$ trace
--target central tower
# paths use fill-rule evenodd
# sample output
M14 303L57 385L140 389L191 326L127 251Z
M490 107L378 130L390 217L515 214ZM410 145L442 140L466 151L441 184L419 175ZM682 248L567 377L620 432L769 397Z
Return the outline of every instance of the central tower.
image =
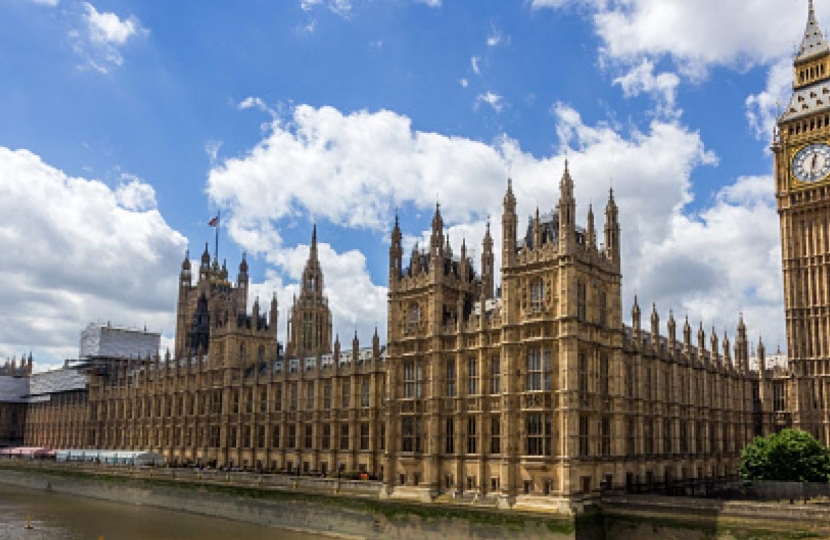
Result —
M309 256L304 269L300 285L301 289L299 298L295 298L289 318L289 326L287 336L287 356L309 356L317 354L326 354L331 352L332 336L331 311L328 306L328 299L323 293L324 278L318 256L316 229L316 224L313 229Z
M778 120L773 146L777 205L780 219L788 352L794 379L789 402L794 425L811 433L826 444L830 444L830 400L828 378L830 371L830 272L830 48L819 27L811 0L806 27L801 45L794 59L793 93L789 104Z

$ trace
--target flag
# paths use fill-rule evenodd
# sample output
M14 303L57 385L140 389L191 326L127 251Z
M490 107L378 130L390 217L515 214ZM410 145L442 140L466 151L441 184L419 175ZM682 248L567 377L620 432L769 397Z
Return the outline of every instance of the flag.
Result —
M209 226L214 227L218 227L219 223L219 215L213 217L208 223Z

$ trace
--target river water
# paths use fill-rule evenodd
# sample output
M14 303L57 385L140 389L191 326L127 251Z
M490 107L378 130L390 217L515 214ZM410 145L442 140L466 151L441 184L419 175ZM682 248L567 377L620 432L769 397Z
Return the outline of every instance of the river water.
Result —
M142 506L134 506L32 490L0 484L0 540L247 540L306 540L319 539L319 535L309 534L257 525ZM30 518L33 529L25 529Z

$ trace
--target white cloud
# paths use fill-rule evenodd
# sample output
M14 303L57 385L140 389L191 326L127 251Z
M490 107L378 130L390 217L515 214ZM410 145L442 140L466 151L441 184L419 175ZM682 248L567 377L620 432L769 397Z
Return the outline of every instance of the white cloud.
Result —
M29 0L33 3L49 7L55 7L59 4L59 0Z
M422 3L428 5L426 6L435 7L440 7L442 4L442 0L413 0L417 3Z
M0 293L0 358L33 349L36 362L76 356L79 332L89 321L106 321L135 327L144 326L171 335L173 331L177 273L186 242L183 236L169 227L157 209L152 187L131 176L115 191L99 181L69 176L44 162L31 152L0 147L0 212L4 217L0 230L0 279L5 284Z
M500 113L504 107L503 98L502 96L489 91L484 93L477 96L475 105L477 107L482 103L489 105L495 112Z
M126 180L115 191L116 202L119 206L127 210L139 212L144 212L156 209L155 191L151 185L142 182L139 178L124 174L122 180Z
M486 39L486 43L488 47L495 47L502 43L504 38L502 33L499 28L496 27L495 24L491 24L491 31Z
M481 59L479 56L475 56L471 57L471 67L473 71L476 75L480 75L481 73L479 63Z
M352 10L352 4L351 0L300 0L300 7L305 11L311 11L317 7L324 6L334 13L347 18Z
M82 59L81 68L94 70L103 73L108 73L111 68L123 65L123 58L120 50L131 38L146 36L150 33L134 15L122 20L116 14L109 12L99 12L92 4L84 2L83 6L84 10L83 17L85 28L71 30L70 35L75 51Z
M675 108L677 88L681 80L675 73L666 72L655 75L653 62L648 59L643 59L640 64L633 67L625 75L615 78L613 84L621 86L626 97L638 96L642 93L651 94L657 103L656 111L658 114L675 115L680 114Z
M558 103L553 110L563 146L557 155L540 159L523 150L516 141L504 136L490 144L413 130L409 119L389 111L342 113L330 107L297 106L287 120L275 120L268 135L245 155L226 160L209 172L208 194L228 217L231 237L249 251L262 253L280 267L301 268L305 251L291 264L278 231L279 224L300 215L324 219L340 227L388 232L393 207L409 207L432 214L437 193L454 250L458 253L462 235L478 258L485 220L490 216L495 240L500 241L500 213L507 169L511 170L522 223L538 207L543 211L554 208L567 144L571 170L575 180L579 220L582 224L589 201L593 201L600 231L609 184L613 182L623 229L623 271L627 307L636 288L642 303L656 300L665 321L668 308L702 318L707 327L733 328L740 308L753 330L783 342L783 324L776 298L780 268L775 216L762 179L742 179L722 190L694 216L686 210L692 200L691 177L696 167L717 165L717 157L705 148L699 134L680 125L676 119L653 117L646 130L622 133L609 124L586 125L576 110ZM368 280L357 299L341 295L332 303L346 325L350 313L360 313L361 297L370 293ZM348 272L364 280L363 262L350 259ZM426 233L408 230L404 221L407 250ZM372 308L384 309L379 299ZM335 295L332 282L328 294Z
M459 80L459 84L464 88L467 88L469 84L469 82L466 78L462 78Z
M760 93L746 97L746 116L757 137L771 139L779 111L787 106L792 88L793 77L792 70L792 61L788 56L769 67L766 88Z

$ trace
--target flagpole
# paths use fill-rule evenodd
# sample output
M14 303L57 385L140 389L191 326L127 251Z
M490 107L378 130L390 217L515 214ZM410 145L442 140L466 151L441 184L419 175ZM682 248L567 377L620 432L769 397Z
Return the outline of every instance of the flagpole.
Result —
M218 254L219 256L218 242L219 244L219 230L221 222L220 215L222 211L217 211L217 217L215 237L215 253L217 264L219 260Z

